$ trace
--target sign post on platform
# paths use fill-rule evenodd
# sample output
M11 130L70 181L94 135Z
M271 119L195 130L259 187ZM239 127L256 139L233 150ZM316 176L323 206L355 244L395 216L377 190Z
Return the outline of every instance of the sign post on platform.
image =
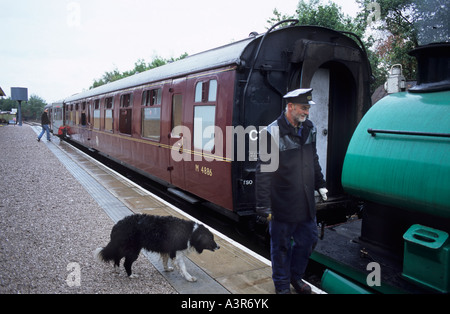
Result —
M18 125L21 126L22 126L22 122L21 103L23 101L28 101L28 90L27 88L15 87L11 87L11 99L14 100L18 101Z

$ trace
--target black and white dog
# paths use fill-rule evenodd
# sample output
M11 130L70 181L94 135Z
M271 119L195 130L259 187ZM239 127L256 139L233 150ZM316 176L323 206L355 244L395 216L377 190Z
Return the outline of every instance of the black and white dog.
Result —
M141 249L158 253L161 255L165 271L173 271L173 268L168 266L169 256L173 261L174 265L178 268L182 276L188 281L194 282L198 280L187 272L183 257L184 253L195 250L200 254L205 250L215 251L219 248L212 233L204 226L196 223L169 216L156 216L135 214L124 218L113 227L111 233L111 239L106 247L95 249L94 256L99 260L105 262L114 261L115 267L119 267L120 260L125 257L124 266L128 276L133 278L138 276L132 275L131 265L138 257Z

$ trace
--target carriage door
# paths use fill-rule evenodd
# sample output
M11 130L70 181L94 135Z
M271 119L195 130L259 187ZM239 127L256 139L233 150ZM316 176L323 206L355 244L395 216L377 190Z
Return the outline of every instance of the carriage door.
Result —
M170 180L172 184L185 190L184 167L184 161L189 159L188 152L186 149L190 136L183 117L185 98L186 79L173 80L170 91L171 97L171 127L169 137L170 150L168 171L170 172Z
M328 136L329 120L329 104L330 82L330 73L329 69L318 69L315 73L312 79L311 84L313 100L316 103L310 111L310 119L315 125L317 129L317 151L321 168L326 180L327 166Z

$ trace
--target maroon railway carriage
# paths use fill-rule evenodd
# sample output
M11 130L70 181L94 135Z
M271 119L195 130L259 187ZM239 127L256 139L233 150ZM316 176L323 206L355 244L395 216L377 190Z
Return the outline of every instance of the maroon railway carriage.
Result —
M173 192L190 195L209 203L215 208L233 218L254 213L255 202L254 181L258 135L259 130L277 118L283 109L282 97L290 88L313 87L315 100L319 105L312 110L312 119L318 128L318 146L320 161L326 175L330 198L329 206L337 206L342 203L343 190L340 181L343 159L352 134L363 114L370 106L369 90L370 68L365 51L348 35L325 28L304 26L290 26L258 35L214 49L64 99L64 125L69 127L72 140L100 153L168 186Z

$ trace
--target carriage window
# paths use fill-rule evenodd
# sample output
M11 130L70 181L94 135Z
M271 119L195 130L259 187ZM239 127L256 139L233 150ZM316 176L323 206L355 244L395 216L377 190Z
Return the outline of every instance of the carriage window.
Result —
M94 118L94 129L100 129L100 100L98 99L94 101L94 114L93 112Z
M113 130L113 97L109 97L105 99L105 117L104 119L105 131L112 132Z
M66 105L65 116L65 118L66 124L70 125L70 109L71 111L70 107L71 107L70 105Z
M208 101L211 102L215 102L217 97L217 80L211 80L209 83L209 92Z
M161 89L156 89L144 91L143 93L142 102L142 106L149 106L160 105L161 103L162 93L162 89L160 88Z
M196 106L194 116L194 148L205 151L212 151L214 147L215 129L215 118L216 106Z
M119 127L119 132L125 134L130 134L131 136L132 128L132 95L130 94L125 94L121 96L120 105Z
M80 119L79 119L80 117L78 112L79 110L79 104L75 104L75 112L73 112L73 117L74 121L73 119L75 125L79 125L80 123Z
M122 108L126 108L131 107L131 101L132 95L130 94L125 94L121 96L121 100L120 107Z
M182 125L182 95L180 94L175 94L174 96L173 94L172 109L172 123L171 127L172 131L175 127ZM173 134L172 132L172 136L178 136L178 134Z
M142 106L143 106L141 115L142 137L147 138L158 141L160 140L160 130L161 108L161 101L162 89L154 89L154 90L143 91Z
M81 120L81 124L82 126L86 126L87 125L87 121L86 106L86 102L83 102L81 105L81 116L80 114Z
M87 105L87 111L86 109L87 113L86 113L87 115L87 124L90 125L91 125L92 106L90 102L88 102Z
M143 137L158 141L160 140L160 127L161 107L155 107L151 108L142 108L142 137Z
M62 108L58 107L55 110L54 115L54 119L57 120L63 120L63 116L62 115L63 111Z
M195 102L202 102L203 96L203 82L198 82L196 86L195 97Z
M196 84L195 95L195 101L196 103L203 102L215 102L217 97L217 80L211 80L209 81L203 82L199 82Z

